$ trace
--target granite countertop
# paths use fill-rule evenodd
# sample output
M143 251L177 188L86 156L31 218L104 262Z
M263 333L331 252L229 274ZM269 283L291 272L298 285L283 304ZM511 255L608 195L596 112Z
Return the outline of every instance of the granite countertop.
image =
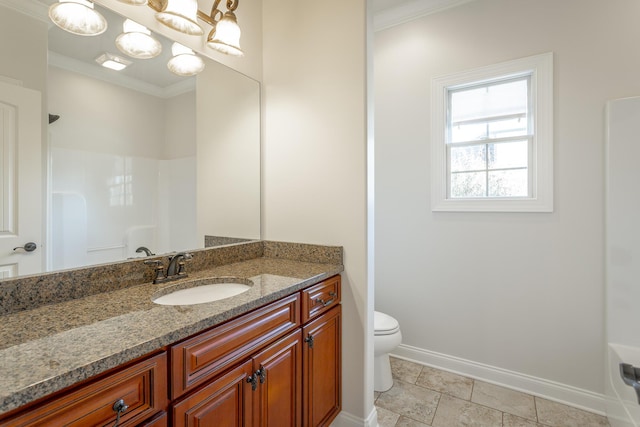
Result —
M156 284L147 283L0 316L0 414L6 412L178 341L203 330L328 278L343 271L343 266L339 264L318 263L266 257L257 258L201 270L179 281ZM248 291L224 300L188 306L162 306L151 302L152 295L164 288L185 281L222 276L249 278L254 284Z

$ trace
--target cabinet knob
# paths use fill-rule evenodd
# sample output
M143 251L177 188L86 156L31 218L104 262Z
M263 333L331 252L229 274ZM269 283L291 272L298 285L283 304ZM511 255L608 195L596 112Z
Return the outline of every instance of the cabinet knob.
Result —
M260 365L260 369L255 372L257 373L255 373L259 379L260 383L260 384L264 384L266 380L266 371L264 367Z
M253 392L254 391L257 389L258 381L256 374L257 373L255 373L248 377L247 376L246 382L251 384L252 388Z
M314 337L311 335L310 335L304 339L304 342L308 343L309 347L309 348L313 348L314 342Z

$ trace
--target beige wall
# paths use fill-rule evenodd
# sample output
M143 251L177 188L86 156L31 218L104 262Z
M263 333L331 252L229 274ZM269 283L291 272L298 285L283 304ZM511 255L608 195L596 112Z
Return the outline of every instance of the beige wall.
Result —
M405 344L415 348L407 354L462 370L524 388L533 386L536 380L562 398L599 410L604 389L603 220L604 107L606 100L640 94L640 55L636 55L639 32L640 3L630 0L590 1L572 0L479 0L375 34L376 155L376 307L399 319ZM430 210L430 86L432 77L546 52L554 52L555 211L550 214L435 213Z
M197 78L197 115L196 119L197 137L197 192L198 236L208 235L256 239L260 238L260 90L258 83L224 66L211 62Z
M263 239L338 245L344 246L343 303L343 411L360 420L368 416L372 410L373 394L369 376L373 353L368 351L371 332L367 323L367 307L371 297L367 276L366 195L366 109L365 0L355 1L302 2L297 0L265 0L263 4L264 51L263 104L264 129L263 150Z
M47 56L47 24L42 21L31 19L25 15L4 7L0 5L0 27L2 34L0 38L0 75L22 82L24 87L37 90L43 92L43 103L45 99Z

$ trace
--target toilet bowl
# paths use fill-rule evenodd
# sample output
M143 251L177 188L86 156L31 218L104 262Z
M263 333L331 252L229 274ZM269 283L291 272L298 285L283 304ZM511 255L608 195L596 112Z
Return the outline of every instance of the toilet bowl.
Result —
M375 332L374 339L374 390L380 392L386 391L392 387L393 383L389 357L389 353L395 349L402 341L402 337L399 325L396 319L382 312L374 311L374 328Z

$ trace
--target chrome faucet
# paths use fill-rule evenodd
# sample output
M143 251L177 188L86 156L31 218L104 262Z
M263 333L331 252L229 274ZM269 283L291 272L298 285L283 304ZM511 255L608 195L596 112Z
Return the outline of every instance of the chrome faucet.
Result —
M179 252L171 257L169 257L169 264L167 268L167 272L166 276L167 280L172 280L177 279L181 277L186 277L186 273L184 269L185 262L192 259L192 254L183 252Z

